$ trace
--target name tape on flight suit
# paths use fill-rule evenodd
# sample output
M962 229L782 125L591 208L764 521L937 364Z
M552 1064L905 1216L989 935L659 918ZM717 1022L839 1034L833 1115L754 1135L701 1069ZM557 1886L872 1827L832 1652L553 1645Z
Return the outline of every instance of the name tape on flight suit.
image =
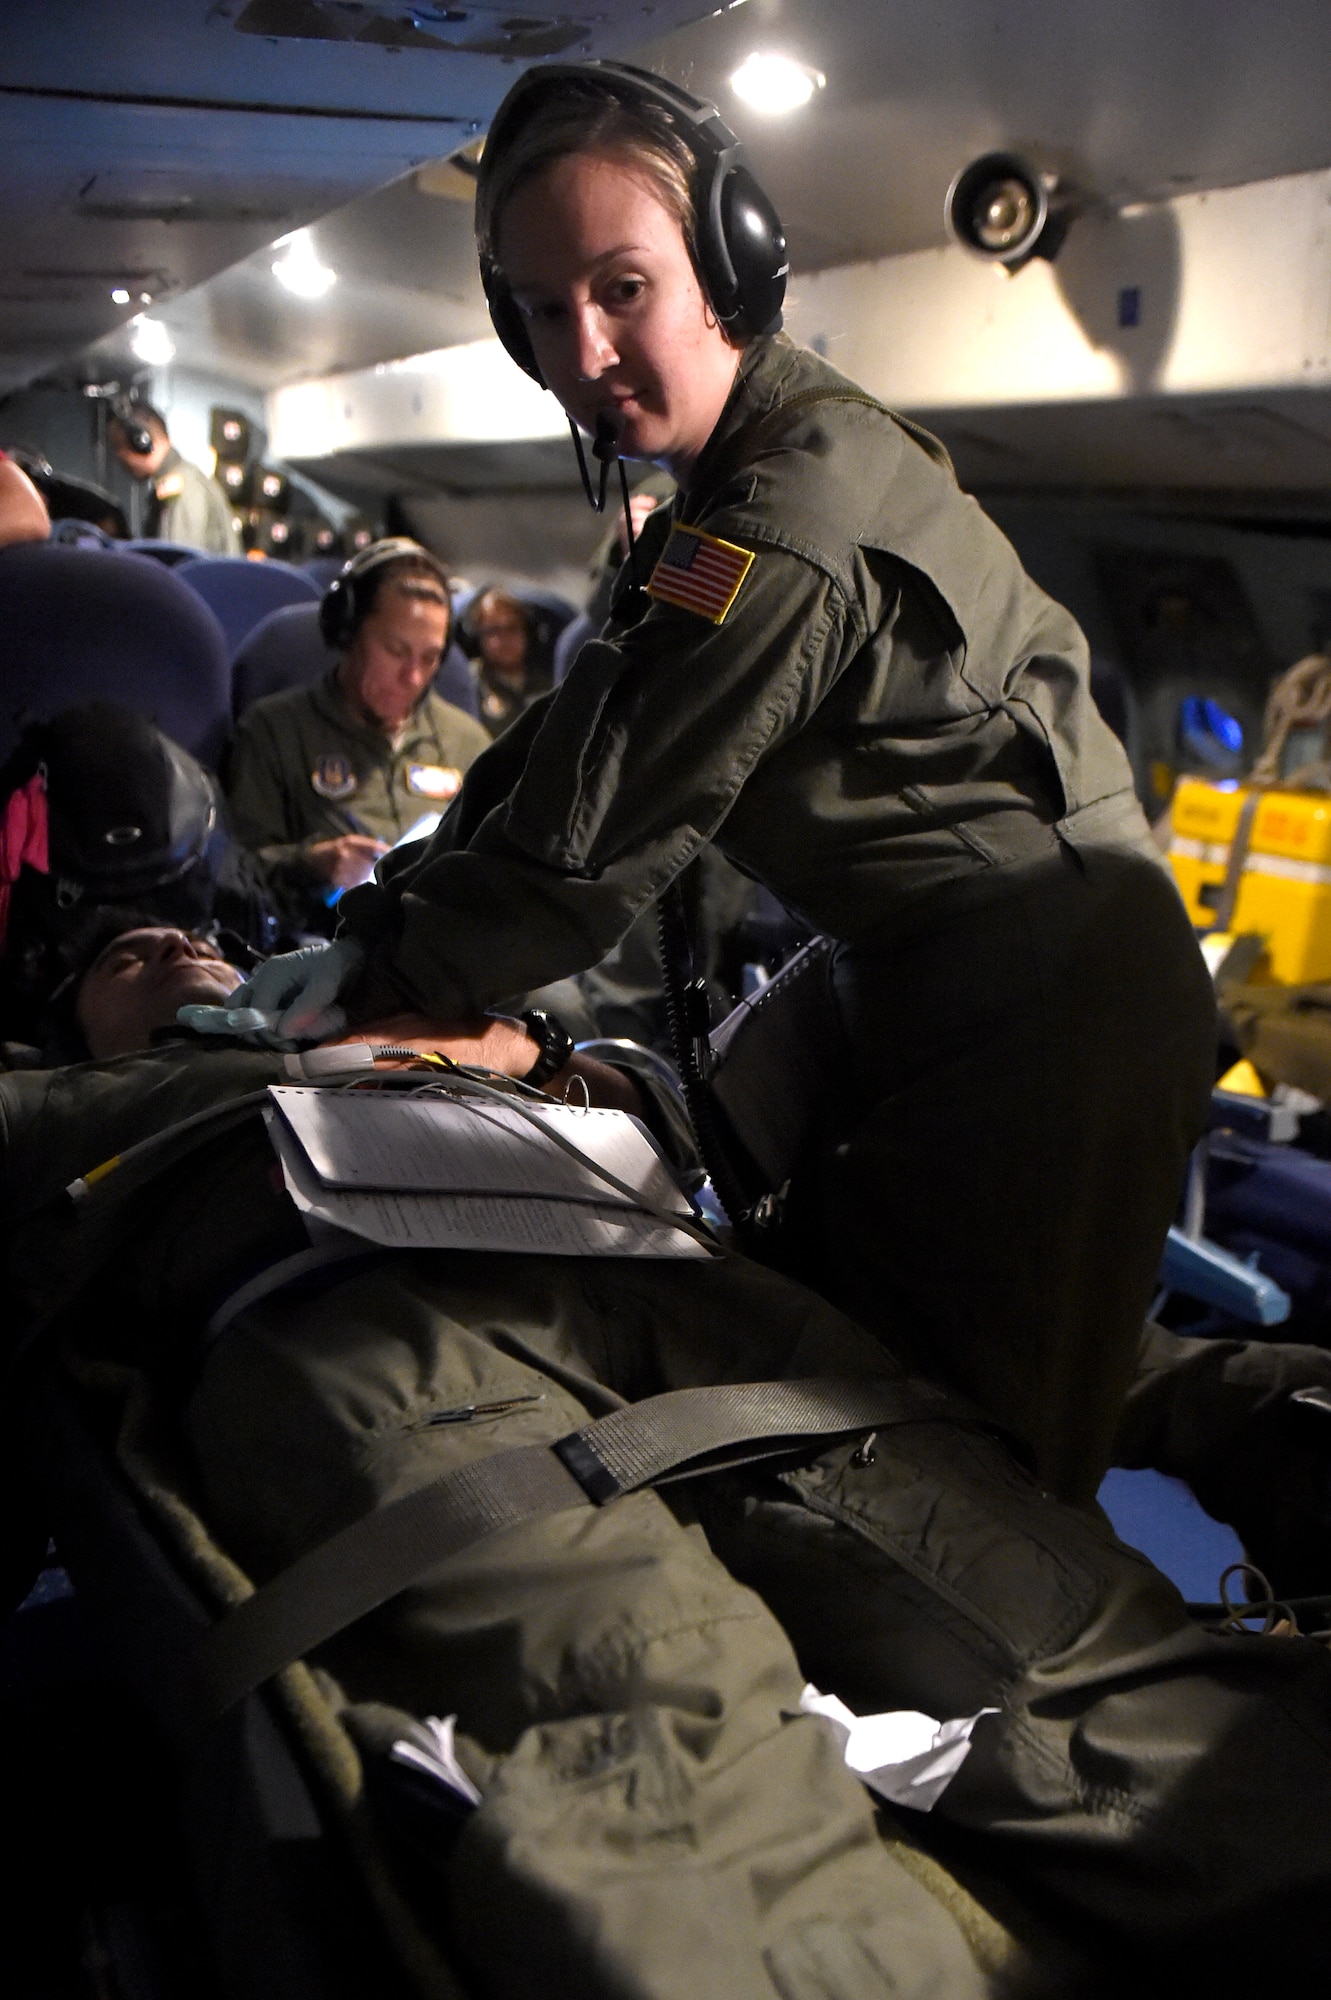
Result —
M646 586L648 596L699 614L718 626L725 619L755 558L752 552L691 527L675 526Z
M452 800L460 788L462 779L461 771L453 767L414 763L407 766L407 788L415 795L438 801Z

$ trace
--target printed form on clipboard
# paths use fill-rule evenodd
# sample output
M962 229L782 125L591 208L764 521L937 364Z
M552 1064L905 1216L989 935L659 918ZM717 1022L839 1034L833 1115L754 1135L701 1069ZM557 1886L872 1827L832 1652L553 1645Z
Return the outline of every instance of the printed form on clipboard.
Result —
M557 1105L515 1107L496 1099L272 1086L267 1122L289 1194L313 1231L337 1229L392 1248L454 1248L552 1255L706 1257L709 1248L689 1232L695 1213L645 1130L626 1113ZM631 1200L557 1143L560 1137L623 1183L638 1199ZM674 1228L665 1217L677 1215L686 1228Z

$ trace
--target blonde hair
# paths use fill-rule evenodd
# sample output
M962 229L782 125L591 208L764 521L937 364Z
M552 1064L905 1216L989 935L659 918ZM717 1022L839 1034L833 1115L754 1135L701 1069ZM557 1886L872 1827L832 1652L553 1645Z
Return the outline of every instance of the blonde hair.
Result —
M501 269L496 240L504 207L518 190L563 158L585 154L610 155L645 180L677 223L696 265L696 217L693 195L694 155L669 112L603 80L588 78L573 82L539 102L498 155L487 148L481 159L475 210L476 243L482 264Z

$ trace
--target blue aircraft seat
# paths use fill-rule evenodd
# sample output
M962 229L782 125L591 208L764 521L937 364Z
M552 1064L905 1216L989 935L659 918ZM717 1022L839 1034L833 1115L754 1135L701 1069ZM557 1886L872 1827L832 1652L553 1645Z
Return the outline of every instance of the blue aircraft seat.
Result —
M260 621L237 648L232 661L232 705L237 718L256 700L291 687L308 685L323 677L337 657L325 647L318 625L318 606L305 603L281 607ZM435 692L472 715L477 715L477 691L468 662L458 647L449 645L434 683Z
M118 545L126 551L151 558L170 567L177 567L187 562L203 559L203 552L193 546L157 539L133 539Z
M215 764L228 730L230 679L226 642L217 620L199 598L163 565L126 561L121 553L46 542L0 548L0 631L4 636L4 673L0 704L0 761L9 756L28 721L50 719L72 703L93 698L114 701L154 720L165 733L205 763Z
M434 690L440 697L474 717L479 717L479 697L473 669L465 654L456 642L451 642L445 651L433 684Z
M234 653L232 663L232 707L238 718L254 701L289 688L314 683L329 670L336 656L326 648L319 629L317 605L304 602L284 605L268 613L246 635Z
M306 559L299 566L300 573L308 577L318 591L322 594L341 572L345 566L346 558L340 555L322 555Z
M249 634L269 613L283 606L316 602L320 594L311 580L293 568L276 562L252 562L243 557L195 557L179 566L180 579L189 585L214 612L225 633L229 651L234 655Z
M65 546L90 547L115 551L124 545L94 522L74 517L55 517L52 521L49 538L51 542Z

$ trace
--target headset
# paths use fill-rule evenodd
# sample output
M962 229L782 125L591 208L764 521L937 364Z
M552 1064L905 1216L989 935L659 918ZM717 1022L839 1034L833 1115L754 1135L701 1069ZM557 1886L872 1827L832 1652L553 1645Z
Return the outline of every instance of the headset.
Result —
M153 451L155 440L141 413L143 407L129 394L117 394L110 401L110 413L123 431L129 451L137 455L146 456Z
M409 558L429 568L437 577L447 600L451 605L448 575L437 558L415 540L405 537L394 537L372 543L352 557L326 591L319 605L319 629L325 645L334 652L345 649L371 609L373 592L366 590L366 579L386 565Z
M693 155L695 167L691 190L696 223L696 256L700 279L710 307L726 331L742 335L778 332L789 267L785 235L775 208L749 168L741 143L720 118L717 108L666 79L632 65L596 60L575 64L557 64L528 70L511 88L491 124L481 165L497 157L532 113L538 100L577 85L607 85L607 96L621 95L665 112ZM494 329L510 357L543 388L548 387L535 357L524 319L497 265L488 257L482 259L481 276Z

